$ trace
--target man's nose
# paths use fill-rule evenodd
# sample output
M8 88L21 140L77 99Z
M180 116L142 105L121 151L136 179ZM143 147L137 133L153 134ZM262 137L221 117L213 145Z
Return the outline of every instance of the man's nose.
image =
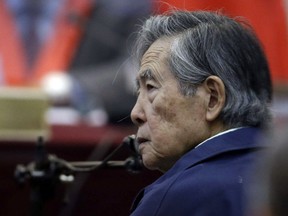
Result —
M141 126L146 120L145 112L144 112L142 104L139 98L138 98L132 110L130 115L133 123L138 126Z

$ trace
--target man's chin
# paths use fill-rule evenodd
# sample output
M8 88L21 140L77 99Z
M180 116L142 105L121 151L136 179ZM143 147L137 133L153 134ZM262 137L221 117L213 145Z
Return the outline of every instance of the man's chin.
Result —
M151 170L159 170L159 169L156 165L155 161L154 161L148 156L144 154L142 156L143 165L148 169Z

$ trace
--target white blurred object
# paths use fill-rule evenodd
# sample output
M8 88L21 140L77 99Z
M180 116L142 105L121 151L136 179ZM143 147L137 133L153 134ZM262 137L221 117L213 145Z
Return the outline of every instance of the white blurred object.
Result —
M81 117L78 112L74 109L67 107L51 107L46 113L46 121L51 125L58 125L56 124L65 125L74 125L78 124L81 120Z
M108 121L108 116L107 112L103 109L98 107L93 109L89 111L89 109L85 112L81 114L81 106L84 106L84 112L85 110L86 100L85 93L81 91L81 86L77 85L77 81L73 78L67 73L59 71L55 71L50 73L42 79L42 88L54 105L48 111L46 115L46 119L49 124L75 125L79 123L83 120L88 124L92 126L104 126ZM58 105L63 105L61 106L56 106Z
M108 122L108 115L106 111L102 109L95 109L86 114L85 118L87 123L92 126L96 126L100 127L106 125Z
M73 86L73 81L71 77L68 73L60 71L53 71L44 77L41 83L41 86L43 90L48 96L52 101L63 101L68 100L70 99Z

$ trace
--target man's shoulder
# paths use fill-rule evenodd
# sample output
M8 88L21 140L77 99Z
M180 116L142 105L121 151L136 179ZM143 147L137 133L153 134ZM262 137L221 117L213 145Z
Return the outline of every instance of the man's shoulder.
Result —
M245 166L239 164L235 162L234 167L228 165L220 162L218 163L206 161L184 170L175 177L169 181L163 183L162 187L157 188L161 190L161 203L159 203L159 215L165 215L165 210L173 211L179 215L187 215L187 213L200 212L204 213L199 215L211 215L216 212L222 213L225 215L235 215L233 212L241 211L242 205L242 197L245 191L245 187L248 180L245 174L246 170ZM211 204L211 206L207 208L207 203ZM171 210L171 205L174 205L173 210ZM225 212L225 209L229 209L229 212ZM250 165L247 162L247 167Z

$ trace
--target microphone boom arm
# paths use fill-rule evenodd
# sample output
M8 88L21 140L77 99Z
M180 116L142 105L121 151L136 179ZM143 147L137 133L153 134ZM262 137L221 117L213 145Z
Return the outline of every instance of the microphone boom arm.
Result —
M16 167L14 176L18 183L22 184L29 180L31 184L30 201L31 199L31 216L42 216L45 202L53 197L56 185L60 182L65 183L70 183L74 181L74 174L77 172L89 172L103 168L118 168L122 169L125 168L128 172L137 173L142 169L142 160L140 155L137 150L135 143L135 135L131 135L124 138L123 142L111 153L102 161L81 161L69 162L54 155L50 155L46 152L42 137L39 137L36 147L35 160L27 165L19 164ZM111 159L123 145L128 145L133 154L124 161L112 161Z
M21 164L17 165L15 172L15 176L16 180L20 183L24 183L28 179L37 179L44 178L48 175L52 175L53 178L58 177L62 175L73 175L77 172L89 172L103 168L116 168L125 169L130 172L135 173L139 172L142 168L142 162L141 157L136 150L135 145L135 135L131 135L124 138L120 146L119 146L102 161L79 161L69 162L63 159L59 158L55 155L48 155L45 150L43 141L41 137L38 140L36 151L36 158L35 162L32 162L25 166ZM117 152L123 145L127 145L132 151L132 156L123 161L114 161L110 160Z

